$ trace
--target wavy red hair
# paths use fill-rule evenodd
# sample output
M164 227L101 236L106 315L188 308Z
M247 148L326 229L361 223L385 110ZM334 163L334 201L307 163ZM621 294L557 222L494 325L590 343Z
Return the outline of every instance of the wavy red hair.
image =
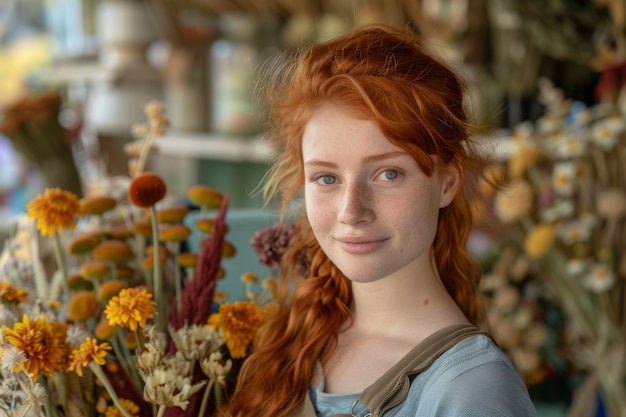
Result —
M411 30L382 26L371 26L318 45L298 54L270 85L272 89L269 117L272 140L281 152L266 178L265 195L267 200L278 198L284 214L300 197L304 182L301 142L304 128L311 115L323 103L333 101L369 120L375 120L388 139L411 154L425 173L430 176L438 169L456 169L461 173L463 185L450 205L442 209L433 248L435 262L446 288L471 322L477 323L479 319L478 286L482 270L468 252L466 246L472 226L472 217L469 200L474 184L474 173L480 172L479 153L473 152L468 133L470 128L464 112L464 85L449 67L433 57ZM277 417L286 415L301 403L311 384L317 361L324 362L333 351L338 327L350 318L352 295L349 282L319 248L305 217L300 216L297 239L283 258L281 309L277 317L261 329L255 350L243 365L234 394L223 411L223 415L242 417ZM295 265L304 250L312 261L309 277L297 277Z

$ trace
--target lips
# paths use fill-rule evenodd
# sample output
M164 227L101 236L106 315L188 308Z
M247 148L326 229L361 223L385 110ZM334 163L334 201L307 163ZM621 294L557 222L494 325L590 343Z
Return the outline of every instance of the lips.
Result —
M383 246L387 239L373 239L351 238L338 238L337 241L343 250L351 254L367 254L373 252L377 250Z

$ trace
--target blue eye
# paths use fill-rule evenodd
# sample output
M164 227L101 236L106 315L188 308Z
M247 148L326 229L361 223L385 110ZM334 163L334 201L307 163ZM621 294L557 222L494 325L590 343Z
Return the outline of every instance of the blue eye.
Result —
M398 178L399 176L399 172L396 170L392 169L388 169L384 171L381 174L382 179L387 180L394 180Z
M322 185L330 185L335 184L337 180L336 177L335 177L331 175L321 175L317 180L318 183Z

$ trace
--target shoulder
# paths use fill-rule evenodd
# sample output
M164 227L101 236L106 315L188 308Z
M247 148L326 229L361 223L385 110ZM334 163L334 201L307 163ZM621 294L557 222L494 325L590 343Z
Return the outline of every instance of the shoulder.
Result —
M476 335L463 340L444 353L424 372L418 375L412 382L410 392L405 401L407 406L416 410L415 414L410 413L405 415L454 416L535 416L536 412L528 394L527 390L508 358L495 344L490 338L484 335Z

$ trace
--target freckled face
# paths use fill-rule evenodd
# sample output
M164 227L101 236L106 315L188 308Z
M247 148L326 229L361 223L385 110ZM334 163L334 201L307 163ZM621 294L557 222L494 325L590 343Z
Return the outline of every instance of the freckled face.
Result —
M303 158L305 166L305 200L307 217L320 246L335 265L352 281L370 282L395 274L408 274L419 277L420 271L431 270L429 254L436 231L439 209L449 204L456 191L456 176L435 174L431 178L425 175L412 157L403 150L389 142L374 122L357 118L331 104L325 104L312 117L306 125L303 137Z

